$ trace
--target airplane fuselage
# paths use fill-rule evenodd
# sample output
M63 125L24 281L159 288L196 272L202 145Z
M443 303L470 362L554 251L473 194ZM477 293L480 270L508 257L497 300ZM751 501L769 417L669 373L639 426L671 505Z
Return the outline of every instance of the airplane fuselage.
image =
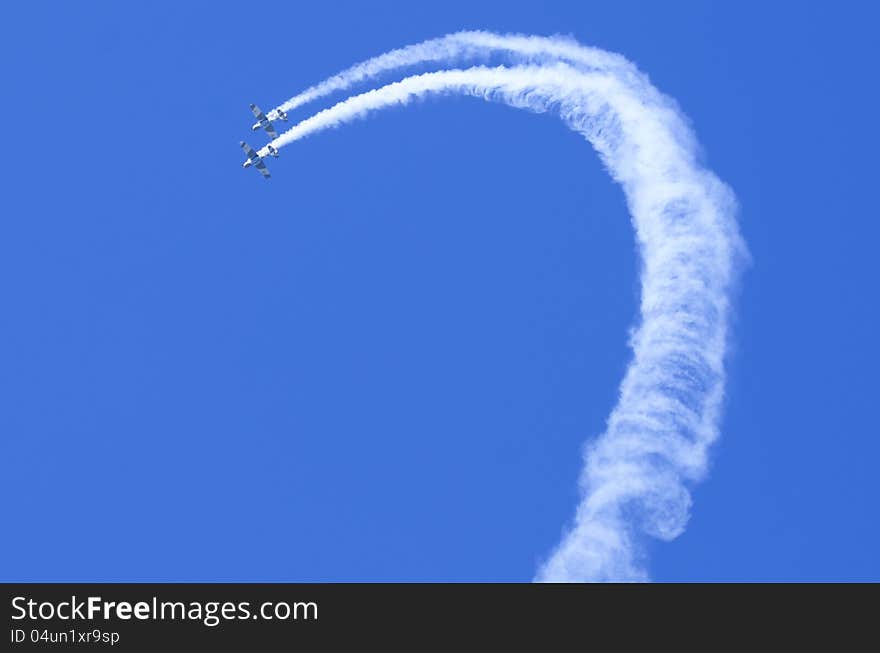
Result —
M250 158L250 156L243 162L242 167L247 168L253 165L256 161L260 161L268 155L261 155L258 153L254 153L255 158ZM269 155L278 159L279 155L278 150L270 144L266 146Z

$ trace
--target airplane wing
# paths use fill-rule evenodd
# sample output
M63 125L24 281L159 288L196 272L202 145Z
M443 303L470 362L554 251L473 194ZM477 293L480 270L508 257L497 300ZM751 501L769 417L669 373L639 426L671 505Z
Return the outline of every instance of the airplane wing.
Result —
M278 135L271 122L267 121L264 127L264 131L267 133L270 138L274 140Z
M255 151L248 145L241 140L240 145L246 154L247 157L252 160L259 159Z
M254 116L261 122L268 120L261 110L258 106L254 104L249 104L250 107Z
M259 159L254 163L254 167L260 172L263 177L267 179L271 176L267 168L262 159Z

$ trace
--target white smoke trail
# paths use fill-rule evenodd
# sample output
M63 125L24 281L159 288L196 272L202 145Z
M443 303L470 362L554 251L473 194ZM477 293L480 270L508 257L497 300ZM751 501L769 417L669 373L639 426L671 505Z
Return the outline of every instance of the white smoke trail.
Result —
M486 59L495 51L518 63L554 61L563 61L580 68L589 69L615 70L620 78L641 76L637 69L622 56L595 48L584 46L571 39L560 36L552 38L513 34L502 35L481 31L463 31L394 50L358 64L300 93L279 106L276 110L289 111L338 91L345 90L360 82L377 77L393 70L422 64L477 59Z
M686 486L706 473L708 447L717 437L723 388L728 296L735 278L736 262L744 252L734 219L734 198L728 188L695 160L696 143L673 103L655 90L642 75L618 56L585 49L595 64L574 67L565 63L439 71L417 75L350 98L303 121L272 142L277 149L321 130L342 125L378 110L430 94L467 94L538 112L555 110L570 127L589 139L611 174L624 188L642 258L641 323L630 338L634 356L620 388L620 396L603 434L589 445L581 481L583 496L571 528L537 575L539 580L646 580L638 539L641 531L665 540L681 534L688 518L690 496ZM353 80L319 84L312 96Z

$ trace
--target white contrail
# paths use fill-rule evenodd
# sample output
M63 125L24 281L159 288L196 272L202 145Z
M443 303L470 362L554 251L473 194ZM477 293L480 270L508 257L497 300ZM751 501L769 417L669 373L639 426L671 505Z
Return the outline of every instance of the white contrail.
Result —
M515 34L501 35L483 31L464 31L397 49L360 63L309 88L280 105L276 110L289 111L338 91L345 90L360 82L377 77L393 70L422 64L477 59L487 59L494 51L520 63L553 60L564 61L581 68L592 69L616 70L620 77L632 75L640 76L636 68L622 56L595 48L584 46L569 38L559 36L552 38Z
M583 495L570 529L537 574L538 581L647 580L638 537L641 532L669 540L681 533L689 516L690 496L686 484L699 480L706 470L708 446L716 439L723 392L724 363L729 297L738 261L745 253L734 218L734 197L727 187L696 161L697 144L674 105L617 55L596 56L595 65L545 62L538 65L436 71L416 75L345 100L301 122L272 142L278 148L327 128L340 126L374 111L430 94L466 94L538 112L555 110L570 127L586 137L625 192L642 258L641 321L630 339L634 355L622 383L618 402L609 418L605 432L587 446L581 484Z

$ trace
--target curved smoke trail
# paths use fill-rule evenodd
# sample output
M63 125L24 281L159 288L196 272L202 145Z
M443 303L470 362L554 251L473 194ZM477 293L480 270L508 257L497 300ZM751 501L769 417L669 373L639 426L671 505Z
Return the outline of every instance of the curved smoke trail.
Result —
M463 31L394 50L356 65L306 90L279 106L276 110L289 111L338 91L347 89L357 83L377 77L393 70L422 64L477 59L485 60L494 52L504 55L517 62L558 60L568 62L581 67L599 69L616 69L621 75L639 75L637 69L620 55L581 45L573 40L562 37L551 38L522 35L500 35L489 32L475 31Z
M415 75L347 99L300 122L271 143L278 148L325 129L340 126L375 111L429 95L465 94L537 112L555 111L570 128L584 136L595 148L613 178L624 188L642 258L641 321L631 338L633 357L621 385L619 400L608 420L605 432L587 446L581 480L582 496L571 528L539 571L536 579L554 581L647 579L638 538L641 532L666 540L676 537L686 526L691 499L687 486L706 474L708 448L717 437L723 389L729 296L739 260L746 253L734 220L735 204L731 190L696 161L697 143L673 102L653 88L645 77L622 57L557 39L497 36L480 32L454 35L399 50L362 64L303 93L281 107L288 109L399 66L487 55L493 50L503 51L523 65L444 70Z

